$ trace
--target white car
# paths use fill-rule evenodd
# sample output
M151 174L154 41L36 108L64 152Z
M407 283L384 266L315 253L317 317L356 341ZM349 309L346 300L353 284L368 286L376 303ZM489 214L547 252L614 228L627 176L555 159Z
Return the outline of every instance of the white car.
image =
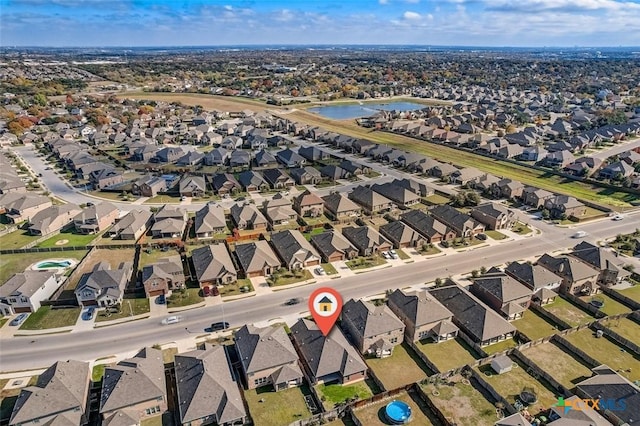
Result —
M387 252L383 252L382 255L385 259L391 259L391 255Z
M623 220L624 217L622 215L618 214L614 216L613 216L612 220L617 221Z
M571 237L574 238L582 238L588 235L587 234L585 231L578 231Z
M174 315L176 316L170 316L164 319L163 319L161 323L164 325L167 325L176 324L182 321L182 316L178 315Z
M392 259L398 259L398 255L396 251L395 250L392 250L388 251L388 253Z
M314 269L315 273L319 275L326 275L326 271L324 270L322 266L320 266Z

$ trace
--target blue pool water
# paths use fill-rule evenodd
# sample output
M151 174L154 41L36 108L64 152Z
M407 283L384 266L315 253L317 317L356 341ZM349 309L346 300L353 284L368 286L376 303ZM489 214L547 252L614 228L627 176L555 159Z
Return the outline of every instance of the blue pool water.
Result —
M371 116L380 110L386 110L407 111L420 109L426 107L423 105L410 102L392 102L388 103L365 103L361 105L345 105L325 106L309 108L308 111L320 114L324 117L337 120L350 119L365 117Z
M51 269L66 268L72 265L71 261L65 260L63 261L44 261L40 262L35 265L36 269Z
M405 424L409 422L411 417L411 409L405 402L399 401L394 400L387 405L385 411L386 415L390 421L396 424Z

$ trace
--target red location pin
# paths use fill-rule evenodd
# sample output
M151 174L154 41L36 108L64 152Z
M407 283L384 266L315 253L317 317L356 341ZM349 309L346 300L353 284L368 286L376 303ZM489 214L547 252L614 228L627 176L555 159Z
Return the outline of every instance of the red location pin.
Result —
M312 293L309 299L308 304L309 309L316 323L325 337L331 330L339 316L343 305L342 299L339 293L333 289L328 287L324 287L316 290Z

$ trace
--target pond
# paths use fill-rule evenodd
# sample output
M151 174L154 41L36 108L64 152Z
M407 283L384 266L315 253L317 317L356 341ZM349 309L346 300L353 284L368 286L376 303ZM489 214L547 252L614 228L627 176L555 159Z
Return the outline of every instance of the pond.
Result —
M338 120L352 119L371 116L380 110L386 110L407 111L421 109L426 106L410 102L390 102L388 103L364 103L357 105L331 105L309 108L308 111L317 113L326 118Z

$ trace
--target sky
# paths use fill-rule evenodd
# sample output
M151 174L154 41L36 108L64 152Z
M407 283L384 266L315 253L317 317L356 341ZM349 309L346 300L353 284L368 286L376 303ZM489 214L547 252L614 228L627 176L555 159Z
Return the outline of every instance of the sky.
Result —
M12 0L0 0L0 46L92 47L97 46L171 46L271 44L393 44L483 46L640 46L640 0L328 0Z

